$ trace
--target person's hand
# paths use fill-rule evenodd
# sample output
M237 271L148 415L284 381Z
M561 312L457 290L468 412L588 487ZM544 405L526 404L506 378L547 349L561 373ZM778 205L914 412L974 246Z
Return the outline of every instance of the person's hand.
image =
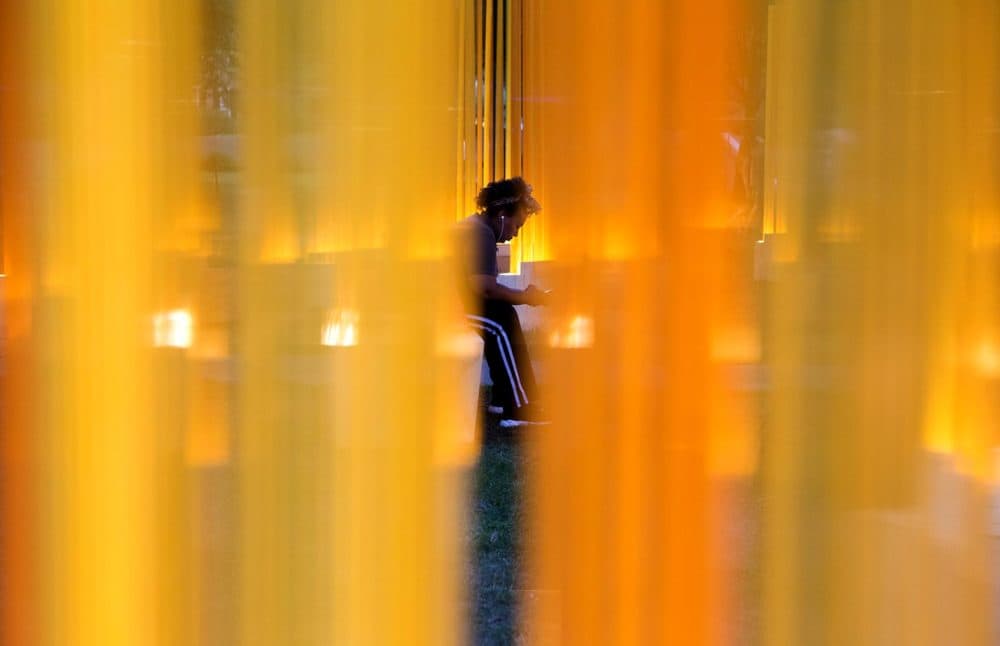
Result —
M541 306L548 305L549 301L549 293L540 289L533 285L529 285L524 291L525 303L531 306Z

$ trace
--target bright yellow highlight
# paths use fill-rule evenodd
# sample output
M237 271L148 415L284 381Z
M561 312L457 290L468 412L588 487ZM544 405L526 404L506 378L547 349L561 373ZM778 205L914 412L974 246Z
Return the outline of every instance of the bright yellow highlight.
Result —
M153 347L191 348L193 340L194 328L193 318L190 312L186 310L172 310L154 315L153 320Z
M589 317L577 315L572 318L563 330L554 330L549 336L549 346L555 348L583 348L592 346L594 342L593 320Z
M976 367L982 376L989 378L995 378L1000 377L1000 347L991 339L984 339L977 344L974 355L974 360Z
M343 310L332 316L327 324L323 327L322 336L322 344L326 346L338 347L349 347L358 345L358 336L359 318L357 312L350 310Z

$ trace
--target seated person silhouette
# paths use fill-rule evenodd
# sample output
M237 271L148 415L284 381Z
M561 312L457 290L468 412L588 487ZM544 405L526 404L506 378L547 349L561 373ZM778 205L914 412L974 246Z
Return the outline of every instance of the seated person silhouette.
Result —
M515 305L541 306L547 304L548 294L531 284L524 290L513 289L498 283L497 245L515 237L529 218L541 208L531 193L531 187L520 177L491 182L478 193L477 205L481 210L460 222L460 239L468 320L478 330L484 341L484 352L493 384L493 406L501 411L501 427L508 428L545 422L537 397L535 377Z

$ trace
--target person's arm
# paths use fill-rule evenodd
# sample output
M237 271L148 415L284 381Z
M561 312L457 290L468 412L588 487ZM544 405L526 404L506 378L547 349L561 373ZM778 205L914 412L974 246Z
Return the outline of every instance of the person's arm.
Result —
M546 293L531 285L525 290L512 289L499 283L496 277L491 275L477 274L472 277L473 285L479 296L489 299L505 301L515 305L523 305L539 306L547 304L548 298Z

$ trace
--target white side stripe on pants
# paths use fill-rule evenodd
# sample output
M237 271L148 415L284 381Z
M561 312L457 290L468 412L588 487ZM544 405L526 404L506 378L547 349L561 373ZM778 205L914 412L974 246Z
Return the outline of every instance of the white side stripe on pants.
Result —
M519 407L522 405L518 396L518 393L513 374L502 344L498 338L497 343L502 361L509 378L516 406ZM498 336L497 331L473 321L473 325L497 338ZM498 379L500 375L490 375Z
M518 390L520 389L521 398L526 405L529 400L521 382L517 369L515 357L507 333L499 323L490 319L473 315L467 315L471 318L482 322L488 326L493 328L498 332L501 339L505 345L509 354L513 377L516 381Z
M515 405L519 407L529 402L517 370L515 357L508 337L504 329L496 321L473 315L467 315L472 324L488 332L498 339L498 345L501 357L511 382L512 391L515 401Z

